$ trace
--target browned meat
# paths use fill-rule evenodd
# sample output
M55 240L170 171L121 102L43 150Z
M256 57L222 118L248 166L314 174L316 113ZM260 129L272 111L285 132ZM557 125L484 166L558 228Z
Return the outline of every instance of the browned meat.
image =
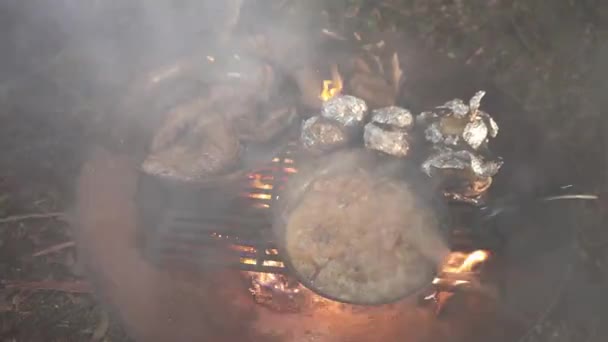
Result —
M295 190L303 193L296 198L290 193L283 199L295 204L284 218L284 225L275 229L283 229L283 241L287 257L294 271L300 276L304 283L322 294L342 301L356 303L383 303L399 299L430 282L434 269L428 255L431 248L435 254L441 247L438 233L438 220L429 206L423 203L406 183L366 171L358 167L347 167L345 172L320 167L310 181L296 180ZM350 164L347 159L343 164Z
M207 102L203 99L198 99L178 107L168 115L170 119L161 129L153 141L150 154L142 165L144 171L151 174L184 180L200 180L223 173L238 162L240 146L236 133L221 115L208 110ZM191 117L196 117L195 121L191 121Z

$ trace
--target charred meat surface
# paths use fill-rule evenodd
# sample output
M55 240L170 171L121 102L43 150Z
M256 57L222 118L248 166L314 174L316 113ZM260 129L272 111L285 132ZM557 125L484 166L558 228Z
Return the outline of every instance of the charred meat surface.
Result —
M222 63L212 62L216 69L209 66L211 56L189 60L188 68L170 68L177 74L169 78L155 78L156 82L148 82L153 89L146 90L147 97L154 97L154 89L161 87L163 82L180 83L197 76L198 69L214 69L212 80L216 83L199 88L195 94L164 111L158 127L154 132L147 156L142 166L146 173L184 181L202 181L214 176L220 176L231 172L242 160L243 155L247 150L245 145L266 143L286 131L294 122L296 115L292 97L285 95L277 99L278 88L285 79L278 76L270 66L260 61L235 54ZM201 78L199 82L210 82Z
M208 111L206 100L198 99L178 107L168 115L177 121L171 121L171 129L161 130L152 143L151 152L143 163L142 168L146 173L176 179L192 181L200 180L220 174L232 167L237 163L241 147L235 131L221 115ZM179 122L182 117L197 114L198 120L188 125Z

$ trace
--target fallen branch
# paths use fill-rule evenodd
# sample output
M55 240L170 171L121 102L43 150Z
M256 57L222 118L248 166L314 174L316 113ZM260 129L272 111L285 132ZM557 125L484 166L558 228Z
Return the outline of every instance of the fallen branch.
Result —
M40 281L21 281L10 280L2 282L2 286L7 289L14 289L35 291L38 290L57 291L61 292L85 294L92 293L92 288L89 282L81 280L69 281L56 281L52 280Z
M17 222L25 220L40 219L57 219L66 220L66 214L63 212L52 212L50 213L38 213L32 214L16 215L3 218L0 219L0 224L4 224Z
M60 243L49 247L39 251L33 254L32 257L37 257L46 255L58 252L64 249L69 248L75 246L75 242L73 241L65 241L67 242Z

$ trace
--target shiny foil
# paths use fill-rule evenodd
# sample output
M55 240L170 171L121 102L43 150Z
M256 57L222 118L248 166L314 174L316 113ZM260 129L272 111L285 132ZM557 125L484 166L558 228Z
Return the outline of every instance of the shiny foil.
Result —
M337 96L323 103L321 111L321 116L335 121L346 127L362 127L367 119L368 113L368 107L364 100L348 95L343 95L341 96Z
M370 122L365 126L364 133L364 141L366 148L378 151L397 157L404 157L408 154L410 145L407 138L408 138L407 132L400 130L393 130L383 129L372 122Z
M408 129L412 127L414 123L414 118L410 111L406 109L394 106L387 107L378 109L372 111L371 120L372 122L381 124L388 125L398 128L404 129Z
M314 152L323 152L332 150L336 148L344 146L348 140L347 134L344 132L343 128L338 122L317 116L313 116L305 121L302 126L300 138L303 147L308 150Z

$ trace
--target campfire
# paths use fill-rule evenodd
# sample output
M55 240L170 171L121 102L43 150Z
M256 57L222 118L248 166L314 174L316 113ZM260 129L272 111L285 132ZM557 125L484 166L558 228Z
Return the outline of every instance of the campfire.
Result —
M421 327L421 331L453 332L457 328L468 329L484 322L474 314L487 312L476 305L480 302L487 306L503 304L477 294L499 282L507 283L519 269L501 263L504 250L472 238L454 242L470 226L450 220L440 229L449 249L429 267L432 271L423 277L422 286L411 286L413 291L362 303L357 297L343 299L317 285L317 272L304 273L306 264L294 265L294 260L307 261L304 257L316 258L336 245L352 262L352 279L365 281L390 279L391 268L407 282L409 275L416 276L416 271L403 271L402 265L423 264L407 253L405 263L385 263L395 250L434 251L418 247L389 229L377 234L384 221L362 221L358 215L350 221L340 221L342 232L348 232L349 226L373 224L367 235L363 229L357 229L356 238L365 236L374 249L355 244L356 253L349 253L344 235L335 240L334 221L325 219L329 211L338 212L349 207L370 208L371 216L384 217L382 208L373 205L378 184L387 186L378 192L391 191L403 196L401 184L410 181L401 175L382 183L374 181L381 176L371 173L350 174L351 169L325 183L313 183L318 193L336 201L327 211L305 209L315 221L316 237L309 254L292 255L283 238L277 233L276 214L290 199L284 191L309 172L311 159L323 171L325 160L338 153L355 149L389 166L409 164L434 184L432 188L444 205L454 203L475 210L484 202L502 161L489 151L488 141L497 134L497 124L480 106L483 90L466 101L455 99L417 113L394 105L394 99L379 106L352 90L353 72L345 71L342 77L334 66L331 75L315 81L317 91L312 98L321 101L321 107L292 110L298 97L276 96L260 87L211 91L209 96L197 92L195 100L173 99L177 102L192 102L167 114L174 125L158 123L165 135L151 137L156 143L145 153L157 153L157 158L148 158L148 168L141 166L139 180L149 175L164 186L161 196L147 191L143 199L162 197L147 213L157 214L136 229L147 229L148 240L139 247L146 262L167 259L188 265L184 278L188 286L201 292L203 299L191 305L197 308L207 299L221 298L219 307L228 308L229 301L245 313L234 322L249 324L248 317L255 316L256 326L272 332L279 325L288 335L294 326L301 326L301 333L293 334L299 341L309 330L322 335L326 326L342 326L335 337L361 333L356 326L369 333L353 340L374 340L372 336L410 336L411 327ZM370 206L361 205L339 191L342 184L353 186L352 178L370 181L363 193L371 198ZM261 68L260 75L243 75L243 80L257 84L282 78ZM360 267L386 265L379 277L369 277ZM435 318L425 305L431 305L438 312L459 312ZM160 272L166 272L167 264L147 265ZM235 79L220 79L221 86L229 88ZM171 189L174 185L190 194L184 197ZM361 82L366 68L360 67L356 78ZM196 297L187 294L182 297L185 303ZM167 275L183 271L171 267ZM387 251L388 257L374 253L378 250ZM364 254L368 256L361 262L356 258ZM526 282L536 279L523 274ZM323 286L332 280L325 276ZM387 205L404 202L384 201ZM333 272L339 278L346 273ZM378 329L374 321L385 325ZM465 323L459 316L470 317Z
M330 78L322 81L318 97L322 102L321 114L302 119L299 136L292 139L278 155L269 156L268 162L244 173L245 186L241 188L236 211L228 213L226 219L176 214L164 229L173 243L178 239L180 248L170 247L165 249L183 259L201 254L236 255L236 259L228 255L229 264L239 270L255 302L277 311L298 311L310 302L333 302L301 283L280 252L271 230L273 212L289 179L298 173L298 159L303 152L311 159L349 146L362 140L366 149L383 156L400 160L410 158L411 150L427 151L425 159L420 161L421 171L441 185L445 200L474 205L480 204L502 162L491 158L487 151L487 140L497 135L498 126L488 114L479 109L484 92L480 91L466 104L461 100L455 99L415 117L406 109L393 106L369 109L364 99L343 94L346 82L338 70L338 65L332 64L330 70ZM262 117L261 127L255 128L256 123L242 114L235 115L236 128L219 117L197 122L197 113L214 107L214 103L226 95L221 87L210 99L201 98L168 114L168 122L154 139L152 154L143 164L144 173L158 173L162 177L178 175L186 170L189 174L182 178L195 180L202 171L214 176L223 168L234 167L233 156L238 157L242 138L246 142L272 141L272 136L256 133L272 127L275 136L293 121L289 115ZM479 276L492 253L485 250L462 251L454 249L435 271L436 277L426 285L433 293L425 299L437 299L443 294L479 286ZM185 126L189 121L199 132L212 138L209 142L191 139L201 145L195 149L174 147L171 141L177 141L175 130ZM273 70L263 65L249 80L263 86L276 79ZM400 82L401 73L397 56L393 56L391 63L394 70L392 84L396 87ZM198 150L204 151L204 159L194 168L187 166L190 158L197 158ZM203 236L196 242L190 241L193 227L197 223ZM252 101L265 101L259 93L250 93ZM414 125L423 136L422 141L417 141ZM349 78L347 90L358 91ZM365 62L361 60L357 64L360 68ZM241 138L232 136L245 132ZM163 160L168 160L169 166L163 165Z
M278 311L298 311L300 306L311 301L327 303L331 302L309 290L301 284L285 270L285 264L280 259L278 250L274 248L264 250L260 252L267 257L277 257L277 260L266 260L254 258L259 253L254 247L232 245L233 250L244 252L250 257L241 257L239 262L245 265L257 265L280 268L280 273L242 271L243 278L249 283L249 290L255 302ZM475 250L470 252L456 251L451 252L440 267L437 275L429 286L432 293L423 298L434 303L438 312L454 292L465 287L472 287L479 286L479 275L492 253L487 250ZM290 158L274 157L269 168L254 171L247 175L250 192L243 194L244 197L252 200L250 206L270 211L274 199L275 180L279 180L282 185L288 180L289 175L297 173L294 160Z

